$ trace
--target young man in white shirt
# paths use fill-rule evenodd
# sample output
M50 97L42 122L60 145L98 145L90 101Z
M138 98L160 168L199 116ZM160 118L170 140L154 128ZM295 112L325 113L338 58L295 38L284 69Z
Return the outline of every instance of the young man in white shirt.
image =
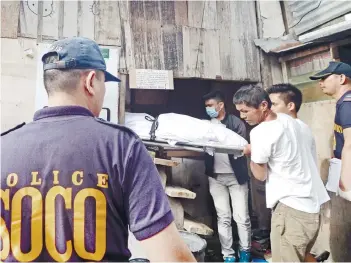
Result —
M286 83L279 84L273 85L266 90L272 103L272 111L276 113L284 113L289 115L296 120L301 127L303 133L305 137L309 140L309 144L311 152L315 161L315 164L318 170L318 164L316 148L315 140L314 140L312 132L308 126L302 121L298 118L297 114L302 104L303 98L302 92L298 88L291 84ZM325 188L321 188L323 189L319 189L321 198L320 202L321 204L325 203L330 200L330 198ZM316 262L315 258L309 253L305 256L305 261L312 262ZM308 164L313 165L313 162ZM318 174L313 174L316 176ZM318 178L316 180L320 181Z
M244 152L251 155L250 167L255 178L262 181L266 180L266 197L267 207L272 209L271 236L272 258L274 262L304 262L306 253L309 253L316 239L320 224L320 207L325 198L325 193L319 189L325 189L310 149L311 135L307 136L302 129L300 124L287 114L275 113L271 110L271 101L267 92L257 85L248 85L239 89L234 96L233 101L242 118L250 125L257 125L250 133L251 145L247 146Z

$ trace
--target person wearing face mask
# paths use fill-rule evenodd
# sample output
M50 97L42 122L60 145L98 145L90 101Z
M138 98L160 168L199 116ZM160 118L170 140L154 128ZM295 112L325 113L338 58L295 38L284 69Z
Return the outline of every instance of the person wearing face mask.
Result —
M249 178L246 157L241 157L234 159L233 155L221 153L215 153L214 156L206 154L205 159L206 173L209 177L209 187L214 203L217 214L218 230L222 253L225 262L232 262L236 261L235 252L232 247L233 241L231 222L232 216L238 226L239 244L240 249L239 256L240 262L249 262L251 258L250 250L251 248L251 225L248 206L248 197L249 193L248 186L248 182ZM226 113L223 93L219 91L213 91L203 97L205 103L207 115L211 118L211 123L221 124L246 139L247 136L245 124L239 118L234 115ZM232 205L233 210L231 212L230 201Z

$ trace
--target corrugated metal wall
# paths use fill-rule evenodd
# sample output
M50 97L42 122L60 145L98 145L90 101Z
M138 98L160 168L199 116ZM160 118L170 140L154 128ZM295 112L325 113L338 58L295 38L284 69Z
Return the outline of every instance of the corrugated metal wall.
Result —
M351 12L351 1L347 0L345 1L323 0L319 0L299 1L293 0L295 1L287 1L289 9L292 13L293 17L293 20L289 27L295 26L293 28L296 34L300 35L312 29L350 12ZM303 16L303 18L300 22L300 20Z

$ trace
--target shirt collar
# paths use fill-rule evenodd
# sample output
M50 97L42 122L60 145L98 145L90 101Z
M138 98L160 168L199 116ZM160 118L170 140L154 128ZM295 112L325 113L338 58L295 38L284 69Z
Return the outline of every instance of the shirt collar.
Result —
M351 91L347 91L337 102L337 104L341 104L346 96L349 95L351 95Z
M35 112L33 120L36 121L45 118L74 115L94 117L94 115L87 109L83 107L77 106L58 106L56 107L46 107L42 109Z

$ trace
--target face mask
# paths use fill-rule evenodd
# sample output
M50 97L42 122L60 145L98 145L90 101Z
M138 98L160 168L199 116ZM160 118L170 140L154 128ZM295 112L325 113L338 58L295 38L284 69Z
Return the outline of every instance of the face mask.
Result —
M206 107L206 111L208 115L212 118L214 118L218 117L218 113L219 114L215 109L214 107Z

